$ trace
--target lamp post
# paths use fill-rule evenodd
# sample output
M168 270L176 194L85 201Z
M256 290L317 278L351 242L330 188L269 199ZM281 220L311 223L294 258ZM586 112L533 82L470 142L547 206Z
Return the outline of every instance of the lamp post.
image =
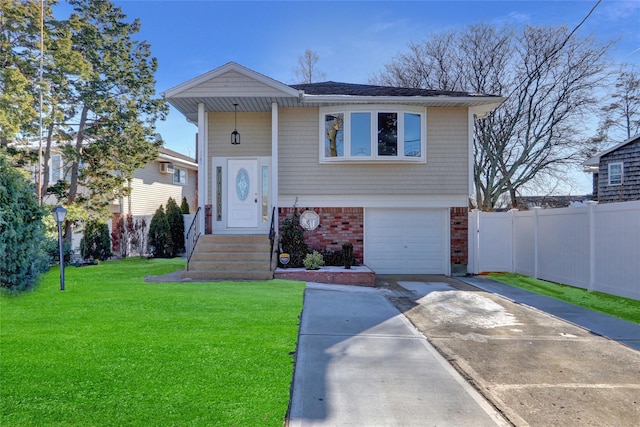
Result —
M64 222L67 210L61 206L56 206L52 211L53 217L57 223L58 229L59 252L60 268L60 290L64 292L64 261L63 246L62 223Z

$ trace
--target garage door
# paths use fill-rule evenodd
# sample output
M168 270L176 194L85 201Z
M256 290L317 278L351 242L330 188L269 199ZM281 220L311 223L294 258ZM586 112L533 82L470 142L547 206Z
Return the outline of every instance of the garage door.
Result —
M366 265L377 273L382 274L447 274L449 261L448 236L448 209L387 209L377 208L365 210L365 249L364 260Z

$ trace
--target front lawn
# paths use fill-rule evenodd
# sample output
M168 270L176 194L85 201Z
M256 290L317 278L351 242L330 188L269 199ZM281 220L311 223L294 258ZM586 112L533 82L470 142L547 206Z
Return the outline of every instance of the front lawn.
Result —
M291 281L195 283L144 283L143 275L161 275L184 267L184 260L127 259L78 268L66 268L65 292L59 291L59 269L53 269L44 275L36 289L23 295L0 295L0 425L15 426L282 426L288 404L304 283Z
M521 275L512 273L491 273L487 277L494 280L566 302L626 320L632 322L640 324L640 301L636 300L603 293L550 282Z

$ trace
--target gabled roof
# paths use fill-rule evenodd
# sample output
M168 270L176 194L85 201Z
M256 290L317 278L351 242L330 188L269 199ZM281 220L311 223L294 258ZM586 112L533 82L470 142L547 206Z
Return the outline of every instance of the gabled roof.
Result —
M632 137L618 144L613 146L606 150L599 153L585 161L583 165L585 169L598 171L596 170L599 165L601 157L619 149L629 144L640 140L640 134Z
M399 104L420 106L467 107L473 108L476 114L483 115L498 107L505 99L499 96L482 94L369 85L332 82L288 85L277 81L233 62L229 63L168 90L162 95L190 121L197 122L198 103L203 103L206 111L234 112L234 104L237 104L237 111L270 111L272 103L276 103L281 107L313 107L352 104Z

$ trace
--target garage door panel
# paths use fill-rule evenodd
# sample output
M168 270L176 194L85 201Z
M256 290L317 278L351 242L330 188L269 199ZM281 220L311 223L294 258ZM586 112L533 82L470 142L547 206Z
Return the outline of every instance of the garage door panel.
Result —
M448 228L447 224L448 216L448 209L366 209L365 214L365 263L376 272L382 274L446 274L448 263Z

